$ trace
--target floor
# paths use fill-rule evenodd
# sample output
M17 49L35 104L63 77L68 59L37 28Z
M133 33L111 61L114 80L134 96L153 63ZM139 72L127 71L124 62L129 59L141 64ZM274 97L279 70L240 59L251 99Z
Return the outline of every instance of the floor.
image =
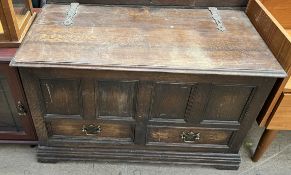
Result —
M37 163L35 158L36 152L36 148L31 148L26 145L0 145L0 175L199 175L203 174L208 175L267 175L291 175L291 132L285 131L280 132L268 151L258 163L254 163L250 160L250 156L255 148L259 138L263 131L261 128L254 124L241 149L242 162L239 171L231 171L217 170L212 168L191 166L187 167L171 166L157 166L151 165L129 164L94 163L90 162L72 162L70 163L66 162L54 164L49 164Z

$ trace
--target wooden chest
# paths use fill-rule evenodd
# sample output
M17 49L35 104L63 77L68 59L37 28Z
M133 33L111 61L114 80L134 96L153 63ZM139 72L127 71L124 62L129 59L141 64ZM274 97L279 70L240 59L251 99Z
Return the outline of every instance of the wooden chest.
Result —
M252 25L243 11L233 10L219 10L226 29L224 32L218 30L209 10L205 9L171 9L147 7L87 6L80 5L71 25L65 26L63 22L69 5L46 5L29 32L27 38L10 65L19 67L29 104L40 142L37 159L42 162L53 162L65 160L86 160L158 163L192 165L205 165L228 169L237 169L240 163L239 150L244 138L260 110L275 81L286 75L281 67Z

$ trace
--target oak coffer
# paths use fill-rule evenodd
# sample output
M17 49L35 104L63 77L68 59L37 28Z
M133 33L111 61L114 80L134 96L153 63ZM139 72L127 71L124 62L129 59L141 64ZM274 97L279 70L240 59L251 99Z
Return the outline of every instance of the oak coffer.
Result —
M243 11L238 10L196 9L182 9L142 7L93 6L73 4L71 5L46 5L36 20L11 65L19 67L26 94L40 143L37 155L40 162L53 162L67 160L93 160L102 161L159 163L189 165L207 165L222 169L238 169L240 161L239 150L243 140L265 101L276 80L285 77L285 73Z

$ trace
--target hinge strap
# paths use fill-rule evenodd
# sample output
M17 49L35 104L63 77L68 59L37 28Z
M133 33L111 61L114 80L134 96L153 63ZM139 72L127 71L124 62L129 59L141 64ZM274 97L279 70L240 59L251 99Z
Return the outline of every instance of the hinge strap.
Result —
M65 26L68 26L73 24L73 20L77 12L77 9L79 5L79 3L71 3L66 15L66 17L64 23Z
M211 13L212 17L217 25L217 29L223 32L224 31L226 30L222 21L222 19L217 8L215 7L209 7L208 9Z

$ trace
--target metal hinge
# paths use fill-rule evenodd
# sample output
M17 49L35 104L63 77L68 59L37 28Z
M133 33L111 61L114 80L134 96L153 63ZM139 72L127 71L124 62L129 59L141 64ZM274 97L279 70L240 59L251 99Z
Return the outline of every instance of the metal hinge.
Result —
M77 9L79 5L79 3L71 3L66 15L66 17L64 21L64 25L67 26L71 25L73 24L73 20L77 12Z
M222 21L222 19L217 8L215 7L209 7L208 9L211 13L212 17L217 25L217 29L223 32L224 31L226 30Z

